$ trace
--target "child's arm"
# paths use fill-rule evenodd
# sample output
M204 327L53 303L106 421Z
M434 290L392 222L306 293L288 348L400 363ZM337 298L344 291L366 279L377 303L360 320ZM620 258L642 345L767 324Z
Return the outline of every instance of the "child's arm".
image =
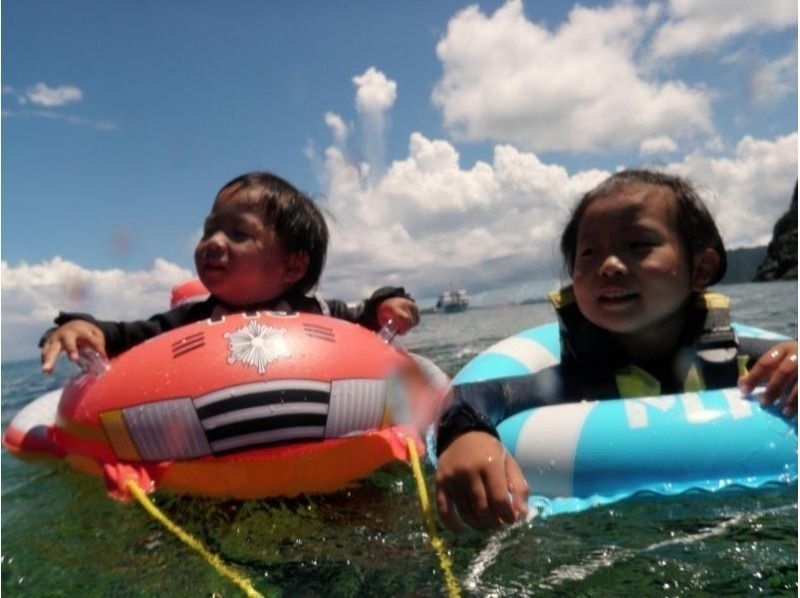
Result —
M349 305L342 301L334 299L323 300L318 296L316 300L321 303L327 304L330 316L356 323L376 332L392 318L398 326L398 331L402 334L418 323L419 319L419 311L412 297L406 293L402 287L382 287L374 292L368 299L357 303Z
M91 322L84 320L72 320L58 327L44 339L41 345L42 349L41 353L42 371L47 374L52 373L58 356L62 351L66 353L69 359L74 362L78 360L80 348L88 346L98 352L103 358L107 358L105 347L105 337L101 329Z
M797 413L798 390L798 341L787 341L778 344L761 356L746 375L742 376L739 380L739 385L743 392L750 393L756 386L766 383L766 387L762 400L766 404L771 404L786 396L782 411L786 415L792 415Z
M140 343L161 333L185 324L209 317L212 304L210 301L188 304L162 314L156 314L147 320L120 322L97 320L87 313L60 313L55 320L57 327L46 331L38 343L42 350L42 372L51 373L59 354L63 351L67 353L70 360L75 361L78 357L78 350L84 346L92 347L105 358L112 358Z
M419 310L414 300L409 297L404 297L398 296L385 299L377 305L376 314L378 324L382 327L392 320L399 334L403 335L419 323Z
M443 522L452 531L460 531L463 527L462 522L476 529L491 529L515 522L527 514L528 484L517 462L507 452L498 439L489 433L480 431L470 431L456 438L439 456L436 476L438 512Z

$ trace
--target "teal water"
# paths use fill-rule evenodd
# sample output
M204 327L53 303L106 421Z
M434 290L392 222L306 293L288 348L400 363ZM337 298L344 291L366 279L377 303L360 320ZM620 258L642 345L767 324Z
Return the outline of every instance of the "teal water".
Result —
M797 594L797 487L672 497L640 497L580 514L530 521L498 533L443 534L454 559L454 571L468 596L532 595L643 596ZM421 523L413 480L407 468L399 463L377 473L354 489L330 495L266 501L223 501L155 494L156 503L174 520L249 577L263 594L288 596L444 596L443 579ZM20 462L2 451L2 592L14 596L236 596L240 593L135 504L119 504L106 497L102 482L59 466ZM421 325L402 342L409 348L431 358L451 375L485 347L515 332L553 319L548 306L538 304L475 309L459 314L424 316ZM721 287L734 299L734 319L797 337L797 283L788 282ZM53 378L39 375L37 361L2 364L2 428L20 408L35 397L62 385L75 368L62 362Z

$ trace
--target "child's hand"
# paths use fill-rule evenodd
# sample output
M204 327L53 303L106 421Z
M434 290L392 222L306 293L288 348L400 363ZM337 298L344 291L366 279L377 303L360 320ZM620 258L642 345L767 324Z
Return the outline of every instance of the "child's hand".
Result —
M462 522L476 529L491 529L515 522L527 514L528 485L517 462L508 454L498 439L485 432L473 431L456 438L441 455L438 461L436 478L438 511L443 523L452 531L460 531L463 527Z
M419 323L419 310L415 302L411 299L404 297L392 297L382 301L378 306L376 314L379 325L384 326L389 320L393 320L397 328L397 332L402 335Z
M42 347L41 358L42 364L41 368L44 373L52 373L59 354L63 351L67 354L69 359L74 362L79 359L79 348L86 346L90 347L98 352L103 358L107 358L105 350L105 339L102 331L95 325L90 322L82 320L73 320L60 326L51 334Z
M761 400L765 404L770 404L786 396L782 411L784 415L792 415L797 413L798 387L798 341L788 341L780 343L759 358L749 373L739 378L739 387L745 393L749 393L757 386L763 383L768 384Z

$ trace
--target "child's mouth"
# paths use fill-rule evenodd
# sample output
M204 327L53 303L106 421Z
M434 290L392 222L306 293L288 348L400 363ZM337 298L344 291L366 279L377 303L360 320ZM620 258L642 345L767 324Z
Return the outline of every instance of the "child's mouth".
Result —
M638 296L638 294L632 291L613 291L603 291L598 298L598 300L601 304L611 306L627 304L628 303L635 300Z
M211 263L207 262L203 264L203 269L206 275L219 275L225 271L225 266L217 262Z

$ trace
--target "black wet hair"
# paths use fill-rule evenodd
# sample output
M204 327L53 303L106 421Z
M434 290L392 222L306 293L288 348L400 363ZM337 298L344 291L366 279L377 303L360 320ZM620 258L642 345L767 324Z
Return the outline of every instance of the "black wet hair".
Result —
M692 257L707 248L713 249L720 256L719 266L709 285L717 283L724 276L727 266L727 254L720 234L712 216L692 184L681 176L645 169L632 169L617 172L583 195L573 210L569 220L562 234L560 247L567 273L571 276L574 268L579 223L588 206L594 201L609 196L621 186L636 183L666 187L672 191L677 201L676 220L677 231L683 242L692 267Z
M324 216L313 200L282 178L265 171L255 171L238 176L224 185L217 194L215 202L226 193L247 192L261 204L264 223L275 227L276 232L285 250L289 253L306 252L309 257L309 264L305 274L291 289L297 292L306 293L317 285L326 261L329 232Z

